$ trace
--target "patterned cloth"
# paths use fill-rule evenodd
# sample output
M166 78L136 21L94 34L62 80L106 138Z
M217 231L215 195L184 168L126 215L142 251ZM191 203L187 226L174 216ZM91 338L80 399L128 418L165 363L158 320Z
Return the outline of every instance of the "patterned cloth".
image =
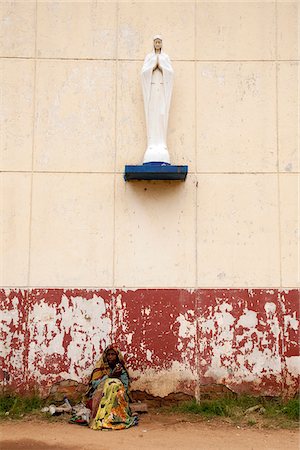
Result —
M91 409L91 418L89 425L93 430L106 429L122 429L137 425L138 417L132 416L129 404L129 377L124 359L122 354L116 346L112 344L106 348L96 365L92 373L89 383L89 388L85 396L86 405ZM117 362L122 368L120 375L114 378L114 370L109 365L107 359L107 351L114 350L117 355Z
M90 400L95 398L93 396L101 397L103 392L103 383L107 377L113 377L113 370L109 365L107 359L107 352L112 349L117 355L117 361L122 367L122 371L120 376L118 376L124 385L128 395L129 393L129 377L124 358L122 354L118 348L114 344L110 344L104 351L101 357L96 364L89 381L89 386L87 391L85 394L85 401L89 403L89 407L93 410L95 409L90 406L96 402ZM93 412L92 417L94 417L96 413Z
M138 420L137 416L132 416L129 404L129 399L125 387L120 379L114 378L106 378L103 389L103 393L95 418L91 420L90 427L95 430L106 429L111 429L118 430L128 428L137 424Z

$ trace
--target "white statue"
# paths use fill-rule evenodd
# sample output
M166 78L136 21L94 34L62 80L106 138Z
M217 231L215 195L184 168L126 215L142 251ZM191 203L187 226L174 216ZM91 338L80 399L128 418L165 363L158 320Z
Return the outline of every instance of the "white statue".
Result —
M153 37L153 51L146 56L141 72L142 84L147 131L147 148L144 157L143 163L154 162L170 163L170 159L166 143L168 120L173 83L173 71L169 57L162 50L162 40L161 36L157 35Z

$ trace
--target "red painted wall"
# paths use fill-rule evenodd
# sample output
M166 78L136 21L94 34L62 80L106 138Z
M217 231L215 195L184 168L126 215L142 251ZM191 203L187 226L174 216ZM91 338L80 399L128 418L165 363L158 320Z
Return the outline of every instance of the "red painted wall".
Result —
M18 392L37 389L45 394L52 384L63 379L86 380L102 350L111 342L116 342L124 353L133 378L132 388L146 391L154 395L164 396L172 392L183 392L201 395L201 385L213 383L224 384L234 391L257 394L293 396L298 389L299 329L299 290L225 289L210 290L156 289L122 290L46 289L14 290L0 290L2 318L2 333L1 382Z

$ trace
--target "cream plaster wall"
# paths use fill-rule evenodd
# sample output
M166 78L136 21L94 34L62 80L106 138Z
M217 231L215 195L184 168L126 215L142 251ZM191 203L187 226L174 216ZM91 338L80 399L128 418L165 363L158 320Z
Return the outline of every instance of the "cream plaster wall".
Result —
M296 2L267 1L153 2L104 2L4 1L0 4L1 120L1 286L88 287L299 287L298 254L299 44L300 5ZM168 141L172 163L190 165L186 183L152 182L124 183L122 176L124 165L141 163L146 144L145 123L139 74L144 56L151 50L151 38L154 33L162 33L166 51L172 59L175 72L175 82L170 115Z

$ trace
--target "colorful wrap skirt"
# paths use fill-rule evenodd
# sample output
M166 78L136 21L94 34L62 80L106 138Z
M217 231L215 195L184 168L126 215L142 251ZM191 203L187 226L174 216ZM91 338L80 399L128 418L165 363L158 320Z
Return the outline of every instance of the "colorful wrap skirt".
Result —
M116 378L107 378L104 383L103 392L97 411L94 410L95 403L93 402L92 418L89 425L93 430L110 429L118 430L128 428L132 426L137 425L138 419L136 416L132 416L129 404L129 399L125 388L122 382ZM95 392L95 397L97 397L97 393ZM102 390L102 387L98 386Z

